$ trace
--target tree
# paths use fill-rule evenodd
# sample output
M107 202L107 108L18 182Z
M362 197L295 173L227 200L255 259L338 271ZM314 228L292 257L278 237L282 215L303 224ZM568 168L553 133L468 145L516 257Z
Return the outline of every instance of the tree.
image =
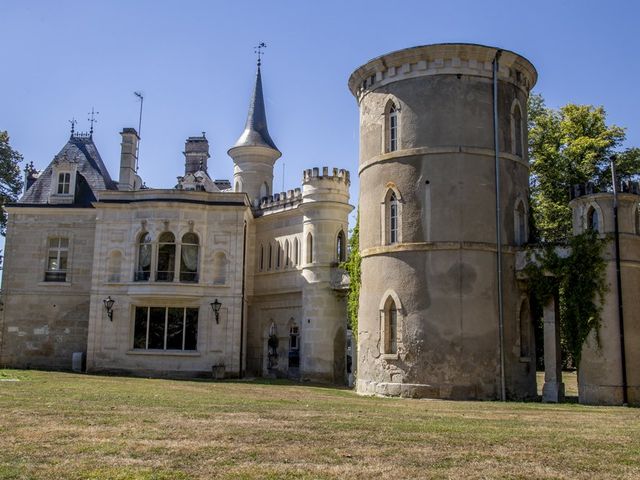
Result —
M347 311L350 326L354 336L357 336L359 296L361 281L361 258L359 250L359 212L358 212L355 226L351 233L349 241L349 256L347 261L343 262L342 267L346 270L350 277L350 282L349 291L347 299Z
M621 149L626 137L624 128L606 124L606 113L603 107L568 104L557 110L546 107L542 95L531 95L529 102L529 143L531 202L534 226L540 240L546 242L563 242L572 235L571 212L569 205L569 192L573 185L591 182L603 192L610 188L611 178L609 169L611 155L616 154L618 158L616 165L618 175L622 180L635 179L640 171L640 148Z
M2 207L7 203L16 202L23 185L19 164L22 160L22 155L9 146L9 134L5 131L0 131L0 207ZM6 232L6 224L7 220L6 213L3 209L2 215L0 215L0 233L4 236Z

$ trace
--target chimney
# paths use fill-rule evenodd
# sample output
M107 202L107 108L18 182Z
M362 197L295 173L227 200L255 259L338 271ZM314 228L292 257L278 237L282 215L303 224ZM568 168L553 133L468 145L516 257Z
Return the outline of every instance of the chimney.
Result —
M121 149L120 172L118 189L121 190L130 191L134 189L136 174L137 152L139 137L135 129L133 128L124 128L121 134L122 138Z
M185 175L189 173L195 173L200 170L207 173L207 161L210 156L209 153L209 145L204 132L201 137L190 137L186 140L184 153L185 157Z

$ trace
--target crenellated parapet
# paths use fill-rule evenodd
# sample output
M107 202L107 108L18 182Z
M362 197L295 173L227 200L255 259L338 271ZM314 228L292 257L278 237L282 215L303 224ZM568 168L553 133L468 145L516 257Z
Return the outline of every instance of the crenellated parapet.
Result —
M342 182L349 186L350 184L350 172L344 169L333 168L331 174L329 174L329 167L322 167L322 174L320 174L320 169L316 167L304 170L303 175L303 184L309 182L319 180L327 180L331 181Z
M353 95L360 101L365 94L387 84L411 78L436 75L465 75L478 77L493 78L493 62L496 52L500 52L500 68L498 74L500 80L510 83L528 93L537 81L537 72L531 63L525 58L511 51L474 44L435 44L410 48L386 54L371 60L359 68L351 75L348 85Z
M588 183L574 185L571 189L570 196L571 196L571 200L588 195L600 193L607 193L592 182L586 182ZM634 181L623 181L618 183L617 189L619 193L625 193L637 195L640 195L640 182Z
M286 192L277 193L262 198L260 204L260 209L265 210L282 208L295 205L302 200L302 192L300 188L294 188L296 189L286 191Z

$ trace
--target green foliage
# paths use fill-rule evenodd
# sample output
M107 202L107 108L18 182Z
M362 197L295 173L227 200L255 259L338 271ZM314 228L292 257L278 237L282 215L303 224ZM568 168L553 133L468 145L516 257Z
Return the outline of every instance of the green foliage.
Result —
M358 328L358 316L359 298L361 282L361 258L359 250L359 212L358 212L356 224L351 233L349 241L349 256L348 260L342 263L341 267L347 271L350 277L350 283L347 301L347 309L350 327L354 336L357 336Z
M546 107L541 95L531 95L529 102L529 154L531 170L531 203L535 228L541 240L548 242L561 242L572 235L571 210L568 205L570 188L574 185L591 182L602 191L606 191L611 182L609 170L611 155L616 154L618 158L616 167L620 180L636 178L640 169L640 148L620 149L625 139L624 128L606 124L606 112L602 107L568 104L557 110Z
M559 295L559 302L561 339L563 350L570 355L570 359L575 366L579 365L582 346L589 333L594 329L598 339L603 298L607 290L605 278L606 263L602 255L607 239L601 239L596 232L589 230L583 234L572 237L568 240L569 256L561 257L553 246L549 245L535 250L536 263L530 261L524 271L529 275L532 303L543 306L556 291ZM535 254L530 251L530 258Z
M22 156L16 151L11 148L9 144L9 137L7 131L0 131L0 207L8 203L16 201L23 185L19 164L22 160ZM6 230L6 224L7 218L4 210L0 216L0 233L5 236Z

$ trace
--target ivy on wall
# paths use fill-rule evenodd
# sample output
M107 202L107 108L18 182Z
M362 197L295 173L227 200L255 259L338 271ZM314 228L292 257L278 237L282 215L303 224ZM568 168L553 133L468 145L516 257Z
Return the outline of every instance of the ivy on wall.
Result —
M358 327L358 315L359 299L361 280L361 258L359 248L359 211L358 213L355 226L351 233L349 241L349 255L348 260L342 263L341 267L346 270L350 277L350 282L349 291L347 299L347 310L350 328L354 337L357 337Z
M525 272L529 278L529 285L532 303L540 307L548 302L557 290L559 295L560 329L562 349L570 356L571 363L577 367L580 361L582 347L588 335L594 330L599 345L599 332L604 296L608 290L605 276L606 262L603 256L603 251L608 239L599 237L597 232L590 230L570 238L567 243L569 254L565 256L559 255L555 247L550 245L535 248L536 262L530 261L525 268ZM533 248L530 252L530 259L533 254Z

